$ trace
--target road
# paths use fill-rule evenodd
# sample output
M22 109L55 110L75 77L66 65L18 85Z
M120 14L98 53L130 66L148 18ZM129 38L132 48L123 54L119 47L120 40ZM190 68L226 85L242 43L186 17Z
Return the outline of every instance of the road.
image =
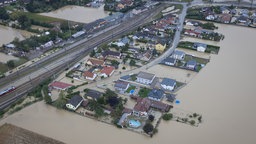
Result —
M31 66L31 70L33 68L34 71L30 71L28 67L28 71L23 73L24 75L19 74L20 78L12 80L9 76L9 81L13 81L5 85L1 90L3 90L14 85L20 89L6 95L0 97L0 106L7 101L9 101L14 98L19 97L19 93L24 91L27 92L27 90L36 85L40 83L38 79L37 82L33 82L34 79L40 78L41 81L49 76L53 75L57 72L56 68L60 66L63 67L58 69L59 71L63 70L67 67L69 67L73 64L81 59L86 55L94 48L104 43L112 41L113 39L133 30L140 26L149 22L163 9L164 5L160 5L153 9L151 9L144 13L135 16L131 19L120 24L112 29L108 30L109 31L104 31L100 34L96 34L94 37L87 40L83 40L83 42L74 43L73 46L75 47L70 46L59 52L53 55L49 56L41 61L43 63L38 63ZM5 82L2 80L3 84Z

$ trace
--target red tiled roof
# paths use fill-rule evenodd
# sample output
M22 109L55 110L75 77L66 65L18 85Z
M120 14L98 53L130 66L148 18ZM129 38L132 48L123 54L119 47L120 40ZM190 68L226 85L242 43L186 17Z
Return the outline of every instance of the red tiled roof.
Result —
M103 60L95 59L90 59L92 58L88 59L87 63L88 62L90 61L92 64L93 65L103 65L104 63L104 61Z
M115 68L112 66L107 66L103 67L103 69L101 71L101 73L105 73L106 75L110 75L114 70Z
M136 111L147 112L149 109L151 105L151 101L149 99L145 98L144 98L140 100L138 99L137 103L134 107L135 112Z
M52 83L48 86L60 88L61 89L65 89L69 87L73 86L73 85L61 82L56 81Z
M83 75L83 76L93 78L94 76L94 74L89 71L85 71Z

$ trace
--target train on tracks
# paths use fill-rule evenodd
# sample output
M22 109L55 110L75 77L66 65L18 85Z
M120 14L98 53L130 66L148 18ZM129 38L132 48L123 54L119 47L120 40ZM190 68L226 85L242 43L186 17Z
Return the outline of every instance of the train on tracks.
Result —
M2 96L6 94L15 90L17 88L13 86L10 87L2 91L0 91L0 96Z

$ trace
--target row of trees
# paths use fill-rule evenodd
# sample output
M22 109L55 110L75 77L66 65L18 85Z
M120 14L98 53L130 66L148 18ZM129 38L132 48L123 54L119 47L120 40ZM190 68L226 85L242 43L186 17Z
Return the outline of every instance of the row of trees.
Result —
M51 11L62 7L68 5L84 5L90 2L90 0L45 0L47 1L39 0L32 0L26 5L26 9L30 12L36 13L45 12Z

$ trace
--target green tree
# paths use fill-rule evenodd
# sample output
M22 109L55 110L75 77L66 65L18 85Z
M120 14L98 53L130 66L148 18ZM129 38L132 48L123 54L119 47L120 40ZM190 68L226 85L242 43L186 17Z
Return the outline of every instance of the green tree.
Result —
M152 124L150 123L146 123L143 128L144 132L148 134L152 132L153 132L154 128Z
M65 98L64 100L64 95L65 97L63 90L59 95L58 99L55 101L55 106L59 109L63 108L65 106L66 102Z
M49 95L45 95L44 97L44 101L48 104L51 104L52 102L52 100L50 96Z
M129 65L132 66L136 66L136 61L132 59L132 61L131 59Z
M13 68L15 67L15 64L13 60L9 60L8 62L7 60L7 66L12 69Z
M6 20L9 19L9 16L7 12L4 7L0 7L0 19Z
M167 121L172 119L173 117L173 115L169 113L170 114L165 114L162 116L163 120L166 120Z
M96 53L95 50L92 50L90 54L90 57L94 57Z
M22 29L25 29L30 27L31 26L31 22L26 15L21 15L20 17L19 15L18 21Z
M153 122L155 117L153 115L149 115L148 117L148 121L149 119L152 123Z
M195 125L195 121L193 120L191 120L190 123L191 125Z

